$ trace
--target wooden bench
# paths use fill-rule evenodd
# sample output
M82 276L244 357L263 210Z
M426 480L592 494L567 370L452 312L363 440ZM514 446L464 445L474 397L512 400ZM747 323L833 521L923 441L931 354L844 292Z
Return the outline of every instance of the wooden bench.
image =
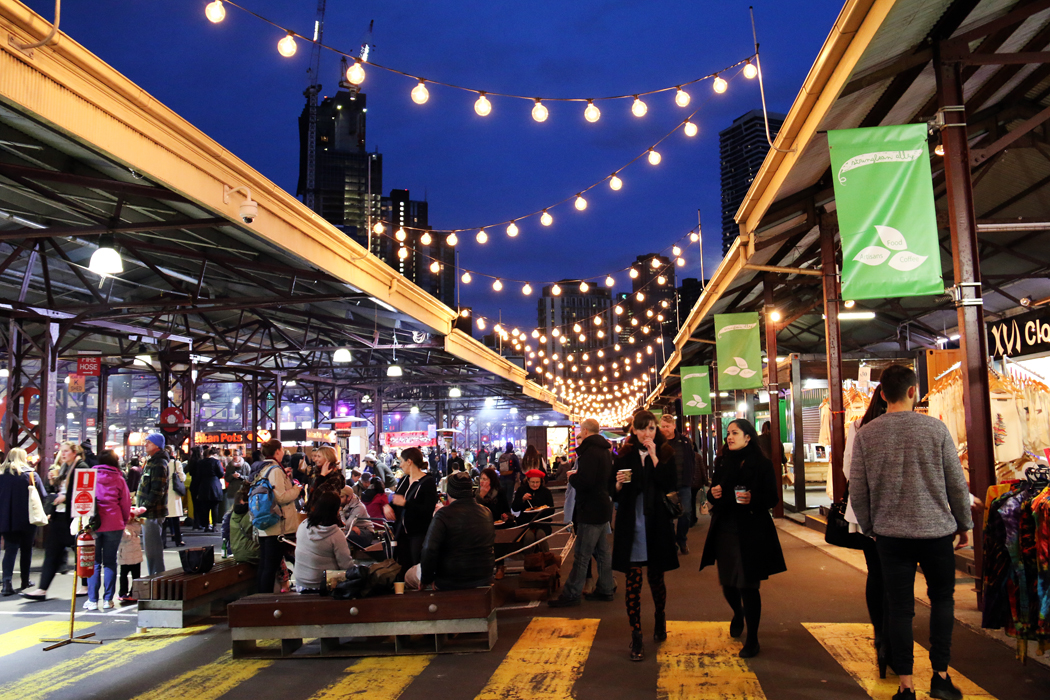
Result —
M325 596L289 594L258 594L231 603L227 609L234 658L258 658L289 657L304 658L449 653L490 650L497 640L496 603L493 588L489 587L455 591L422 591L349 600L338 600ZM258 647L258 640L280 640L280 646Z
M133 590L135 596L138 600L138 627L182 628L202 618L222 613L226 603L254 592L256 587L256 568L250 564L238 563L233 559L226 559L216 563L211 570L203 574L187 574L180 568L163 572L156 576L135 580Z

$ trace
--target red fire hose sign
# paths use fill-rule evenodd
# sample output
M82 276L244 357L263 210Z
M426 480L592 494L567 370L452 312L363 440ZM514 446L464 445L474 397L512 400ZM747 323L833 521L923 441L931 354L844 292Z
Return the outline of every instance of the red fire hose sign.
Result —
M97 469L80 469L75 472L76 479L74 485L72 512L73 517L89 517L95 513L95 490L97 478Z

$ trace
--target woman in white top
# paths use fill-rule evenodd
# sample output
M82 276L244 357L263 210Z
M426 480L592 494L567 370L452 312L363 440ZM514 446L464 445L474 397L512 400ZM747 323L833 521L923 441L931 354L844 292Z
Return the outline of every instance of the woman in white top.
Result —
M169 465L171 478L169 478L167 503L168 513L166 520L174 543L178 547L185 546L181 531L181 522L185 514L184 509L183 497L175 489L176 475L185 488L185 473L183 464L173 450L168 453L172 456Z

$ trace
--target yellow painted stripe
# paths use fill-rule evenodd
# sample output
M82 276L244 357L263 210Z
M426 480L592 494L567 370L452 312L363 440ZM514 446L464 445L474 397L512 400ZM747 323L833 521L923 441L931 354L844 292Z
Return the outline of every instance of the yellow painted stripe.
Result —
M660 644L657 657L659 669L657 698L671 700L765 700L765 696L757 678L745 661L737 656L742 644L728 635L728 622L667 621L668 639Z
M573 697L573 686L581 675L599 625L598 619L571 619L543 617L533 619L478 696L476 700L564 700Z
M196 668L178 677L161 684L133 700L184 700L189 697L198 700L214 700L254 677L257 673L273 664L272 660L233 659L228 650L218 660Z
M350 697L366 697L370 700L397 700L414 679L424 671L434 657L430 654L416 656L384 657L362 658L345 670L348 675L311 696L309 700L345 700Z
M806 628L856 681L873 700L890 700L898 688L897 677L888 671L886 680L878 678L877 659L873 644L873 633L870 624L848 623L804 623ZM915 643L913 673L916 683L917 698L921 700L928 697L929 680L933 673L927 650ZM955 668L948 669L954 683L966 698L988 698L994 700L994 696L965 677Z
M37 646L45 646L40 642L40 638L64 637L68 635L69 629L69 622L55 620L35 623L19 629L0 635L0 657ZM76 622L75 629L78 633L97 624L93 622Z
M86 676L126 668L128 673L141 672L140 657L152 652L161 650L192 635L206 631L208 626L184 629L160 629L132 635L121 640L108 641L73 658L0 687L0 700L42 700L52 694L71 687Z

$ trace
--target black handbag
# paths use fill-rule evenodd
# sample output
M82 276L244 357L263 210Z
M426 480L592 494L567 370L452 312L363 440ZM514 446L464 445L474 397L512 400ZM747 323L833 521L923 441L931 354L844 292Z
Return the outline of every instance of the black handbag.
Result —
M181 550L179 553L183 571L188 574L204 574L211 570L214 565L214 546L207 546L203 547L194 547Z
M832 504L828 512L825 533L825 539L826 543L836 546L851 549L863 550L867 545L869 538L858 532L850 533L849 528L850 524L845 518L846 506L848 498L848 489L843 499Z
M684 508L679 496L679 492L670 492L663 495L662 500L665 508L666 508L672 519L676 520L684 515Z

